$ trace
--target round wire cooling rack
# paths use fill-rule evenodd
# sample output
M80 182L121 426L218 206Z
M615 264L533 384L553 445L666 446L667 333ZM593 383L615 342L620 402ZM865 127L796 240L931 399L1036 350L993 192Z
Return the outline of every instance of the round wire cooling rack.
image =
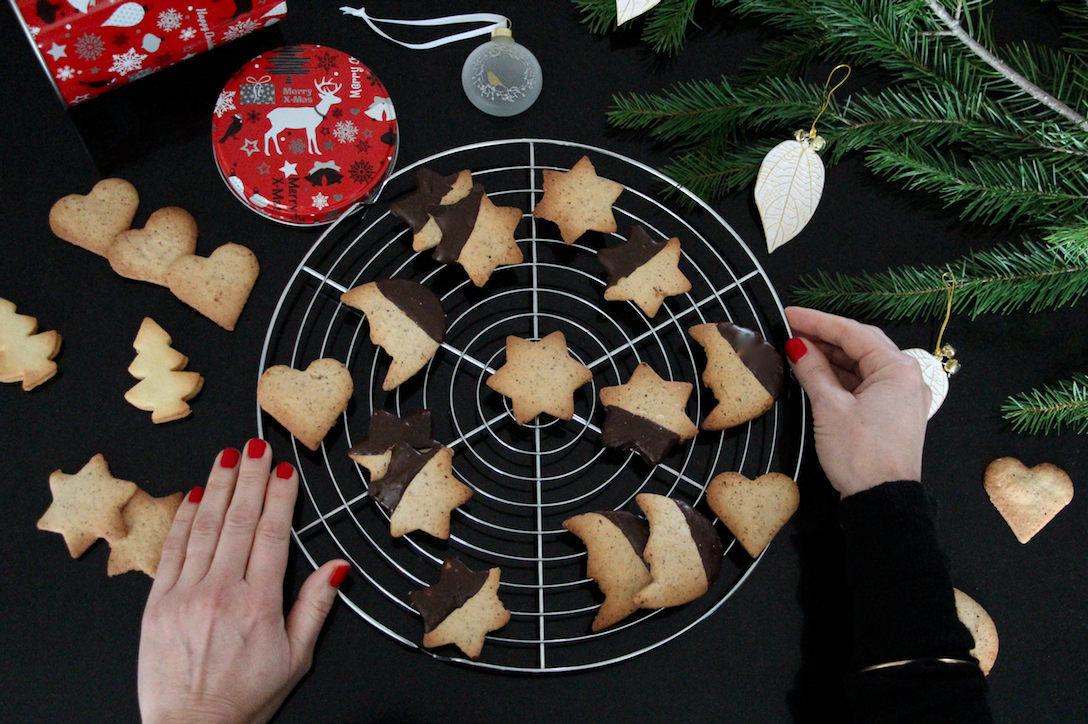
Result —
M463 146L421 160L392 175L376 208L340 219L308 251L283 291L268 327L260 370L281 363L300 369L322 356L340 359L351 370L356 390L347 410L316 452L307 450L257 408L258 433L293 450L303 489L292 535L313 566L337 556L350 560L356 581L339 595L360 617L401 643L440 659L503 671L560 672L604 666L641 654L676 638L721 608L756 566L724 527L715 521L726 550L721 575L705 596L681 607L637 613L603 632L589 630L603 596L585 572L585 547L561 526L564 519L591 510L638 510L633 498L642 491L681 498L712 517L703 500L708 481L720 471L738 471L752 478L773 470L798 475L806 422L804 395L790 385L766 415L729 431L703 432L676 447L660 465L650 466L633 453L604 449L599 440L604 411L597 398L601 388L625 383L639 362L648 362L662 378L693 382L687 413L698 423L716 403L699 379L706 358L686 330L697 323L729 321L754 330L778 345L789 336L781 302L764 270L734 230L701 200L653 168L608 150L566 141L520 138ZM367 432L372 412L381 409L403 417L428 408L435 420L434 439L454 450L454 474L473 489L473 499L453 512L448 542L417 532L393 539L387 514L367 497L367 476L346 454ZM411 250L411 229L387 211L387 203L415 190L414 170L424 166L445 175L468 168L496 205L520 207L524 216L515 233L525 262L498 268L482 289L474 286L459 265L443 265ZM380 388L390 358L370 342L364 316L338 301L345 290L382 278L409 278L427 285L441 299L449 325L446 339L430 363L412 379L387 394ZM436 583L443 559L456 555L473 570L501 567L500 598L512 614L509 624L488 636L480 658L469 661L452 647L422 649L422 619L408 604L408 592ZM575 417L567 422L544 415L521 427L513 421L508 400L486 386L486 378L504 363L507 335L538 339L556 330L564 332L571 355L593 370L593 380L575 393ZM605 274L595 251L621 242L635 223L660 240L678 237L682 245L681 269L693 284L690 293L668 298L653 320L632 303L604 301ZM572 245L563 244L553 223L533 218L545 169L567 170L587 154L600 175L626 187L614 206L619 234L589 232Z

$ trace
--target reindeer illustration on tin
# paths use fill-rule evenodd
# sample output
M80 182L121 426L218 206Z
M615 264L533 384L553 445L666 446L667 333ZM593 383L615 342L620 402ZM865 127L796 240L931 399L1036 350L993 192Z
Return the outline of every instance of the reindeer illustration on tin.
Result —
M316 106L296 107L278 107L268 112L267 117L272 126L264 137L264 155L269 155L269 140L273 142L278 155L282 155L278 140L278 134L287 129L306 131L308 143L308 152L317 155L321 155L316 136L316 130L328 113L331 106L343 101L336 94L341 88L343 84L335 84L324 78L319 82L313 83L320 99Z

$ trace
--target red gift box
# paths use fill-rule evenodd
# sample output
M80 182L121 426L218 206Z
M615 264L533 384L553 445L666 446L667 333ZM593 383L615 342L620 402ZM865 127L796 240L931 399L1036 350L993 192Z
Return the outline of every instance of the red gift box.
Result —
M283 0L228 0L214 3L207 0L66 0L10 0L41 62L65 105L76 104L276 22L287 14L287 3Z

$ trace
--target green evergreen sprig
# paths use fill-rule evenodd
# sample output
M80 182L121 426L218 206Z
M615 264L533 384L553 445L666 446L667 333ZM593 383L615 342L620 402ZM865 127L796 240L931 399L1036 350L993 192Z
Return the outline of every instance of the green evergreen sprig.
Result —
M1014 431L1029 434L1046 434L1066 428L1078 433L1088 433L1088 375L1079 374L1059 383L1009 398L1002 408L1004 418L1010 421Z

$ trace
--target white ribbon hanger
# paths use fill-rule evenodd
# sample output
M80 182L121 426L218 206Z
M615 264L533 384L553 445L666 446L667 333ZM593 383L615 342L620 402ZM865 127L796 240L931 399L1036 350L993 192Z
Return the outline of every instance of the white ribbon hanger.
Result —
M364 8L340 7L344 14L362 18L376 34L408 49L425 50L466 39L491 34L496 28L510 28L510 20L504 16L492 13L472 13L417 20L383 19L373 17L367 14ZM484 26L422 43L406 43L390 36L378 27L377 23L393 25L424 27L455 25L470 23L487 23Z

